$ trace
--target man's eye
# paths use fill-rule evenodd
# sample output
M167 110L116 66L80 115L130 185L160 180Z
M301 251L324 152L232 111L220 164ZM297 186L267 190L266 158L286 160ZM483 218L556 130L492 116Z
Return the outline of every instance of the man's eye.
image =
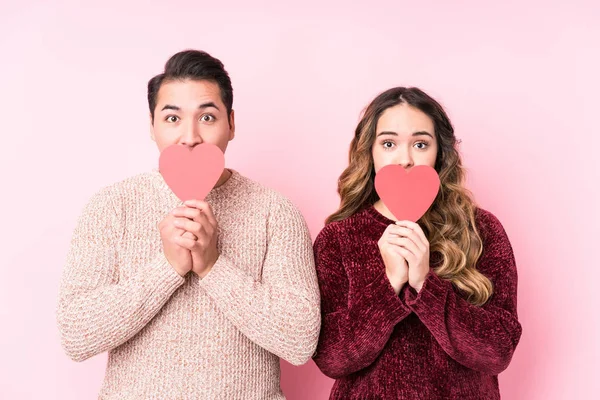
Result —
M178 118L179 117L175 116L171 115L172 116L167 116L165 120L168 122L177 122Z

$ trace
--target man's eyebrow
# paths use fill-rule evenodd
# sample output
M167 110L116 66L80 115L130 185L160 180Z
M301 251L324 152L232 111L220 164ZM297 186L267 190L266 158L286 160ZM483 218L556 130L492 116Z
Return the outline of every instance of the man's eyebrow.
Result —
M172 110L179 111L180 109L180 107L174 105L166 104L161 110L161 111L168 110Z
M218 110L220 110L218 106L213 102L205 102L207 103L203 103L198 106L199 109L203 109L211 107L215 108ZM182 109L179 107L174 105L168 104L167 104L161 109L161 111L168 110L172 110L179 111Z
M212 107L217 109L218 111L219 109L219 107L213 102L208 102L206 103L200 104L198 108L201 109Z

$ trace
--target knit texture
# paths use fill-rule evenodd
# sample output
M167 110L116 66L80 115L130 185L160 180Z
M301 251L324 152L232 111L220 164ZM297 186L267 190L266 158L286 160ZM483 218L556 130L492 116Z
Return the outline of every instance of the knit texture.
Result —
M183 204L166 184L158 171L154 169L104 188L92 197L78 220L64 270L60 289L57 317L63 347L72 360L81 361L105 351L109 352L107 370L98 399L281 399L279 356L296 366L307 362L316 348L320 325L319 291L314 266L312 243L303 217L294 205L283 196L244 177L235 170L224 184L212 190L205 200L211 205L218 223L218 246L220 256L210 272L202 279L192 272L182 278L165 259L157 224L174 208Z
M500 398L497 375L507 368L520 338L522 329L517 316L517 274L513 252L505 231L496 217L488 211L477 209L476 222L483 240L484 250L476 268L491 280L494 286L494 294L483 307L471 305L450 282L440 279L431 269L419 294L406 283L397 297L388 279L377 243L388 225L394 223L371 206L342 221L330 223L318 235L315 242L315 255L322 302L322 331L314 360L323 373L335 379L330 399L428 399L492 400Z

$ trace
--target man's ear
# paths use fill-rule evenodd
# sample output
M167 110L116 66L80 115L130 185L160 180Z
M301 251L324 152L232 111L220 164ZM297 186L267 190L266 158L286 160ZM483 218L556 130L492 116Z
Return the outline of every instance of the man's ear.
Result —
M230 117L229 116L230 134L229 139L230 141L234 139L235 135L235 115L234 110L231 110Z
M156 141L154 130L154 126L153 121L154 123L154 119L151 113L150 116L150 134L151 138L155 143Z

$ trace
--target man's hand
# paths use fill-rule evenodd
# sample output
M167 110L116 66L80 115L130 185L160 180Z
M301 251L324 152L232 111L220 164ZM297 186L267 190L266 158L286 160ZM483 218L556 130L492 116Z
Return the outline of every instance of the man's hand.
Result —
M184 276L192 269L192 257L189 250L182 247L179 243L182 236L185 232L183 229L179 229L175 227L174 222L176 218L171 214L169 214L157 225L160 233L164 255L171 266L176 270L179 275Z
M203 201L195 200L189 200L184 203L185 207L179 207L173 210L172 214L174 218L173 226L176 228L184 230L185 234L176 239L178 244L191 252L192 264L192 271L202 278L209 272L217 260L219 255L217 248L217 222L209 204Z

